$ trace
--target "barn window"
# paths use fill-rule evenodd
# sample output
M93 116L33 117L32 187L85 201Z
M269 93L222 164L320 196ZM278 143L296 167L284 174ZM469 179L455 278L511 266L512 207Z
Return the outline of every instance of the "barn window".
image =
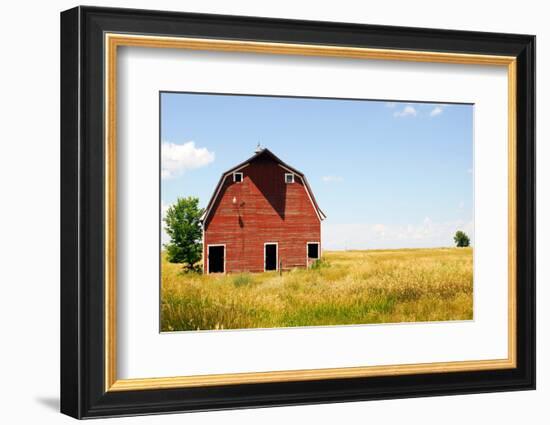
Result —
M285 183L289 184L290 183L294 183L294 174L290 173L285 173Z
M243 181L243 173L241 172L237 172L233 173L233 181L237 183L239 183Z
M319 243L317 242L308 242L307 245L307 253L308 259L318 259L319 257Z

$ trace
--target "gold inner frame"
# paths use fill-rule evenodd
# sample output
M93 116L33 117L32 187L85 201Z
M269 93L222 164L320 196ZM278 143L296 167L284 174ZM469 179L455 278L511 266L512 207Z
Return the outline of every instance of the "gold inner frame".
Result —
M516 58L512 56L502 56L348 47L208 39L149 36L106 33L105 41L105 201L105 391L122 391L222 385L278 382L412 374L507 369L516 367L516 255L517 251L516 216L516 84ZM372 366L223 374L166 377L162 378L117 379L116 366L116 210L116 162L117 50L118 46L125 46L257 53L403 61L502 66L507 67L508 77L508 357L504 359Z

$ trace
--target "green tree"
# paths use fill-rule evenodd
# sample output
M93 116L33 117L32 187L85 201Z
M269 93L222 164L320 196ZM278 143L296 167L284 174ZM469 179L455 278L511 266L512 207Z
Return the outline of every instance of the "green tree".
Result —
M172 263L183 263L185 270L197 270L196 263L201 260L202 248L202 225L199 219L203 213L203 209L199 208L199 199L195 197L188 197L186 198L178 198L176 202L169 207L164 219L166 232L170 237L170 242L164 245L166 249L168 261Z
M457 247L468 247L470 244L470 239L465 232L459 230L455 233L454 240L454 241Z

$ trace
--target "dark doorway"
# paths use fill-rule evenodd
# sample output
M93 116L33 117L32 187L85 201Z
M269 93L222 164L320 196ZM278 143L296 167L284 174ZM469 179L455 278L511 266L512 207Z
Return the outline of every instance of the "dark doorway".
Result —
M307 246L307 253L308 259L318 259L319 257L319 244L317 243L308 243Z
M274 243L264 244L265 271L277 270L277 244Z
M225 269L225 246L218 245L216 246L208 246L208 273L224 273Z

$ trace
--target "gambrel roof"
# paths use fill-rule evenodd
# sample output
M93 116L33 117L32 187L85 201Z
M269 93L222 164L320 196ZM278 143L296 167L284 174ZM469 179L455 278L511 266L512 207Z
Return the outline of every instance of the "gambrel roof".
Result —
M307 180L304 174L298 170L285 163L268 149L267 148L263 148L254 155L241 163L223 173L205 210L201 218L204 223L210 214L213 207L220 193L226 178L234 173L243 169L256 159L266 156L271 159L284 169L299 177L302 181L307 194L320 221L324 220L327 217L319 207Z

